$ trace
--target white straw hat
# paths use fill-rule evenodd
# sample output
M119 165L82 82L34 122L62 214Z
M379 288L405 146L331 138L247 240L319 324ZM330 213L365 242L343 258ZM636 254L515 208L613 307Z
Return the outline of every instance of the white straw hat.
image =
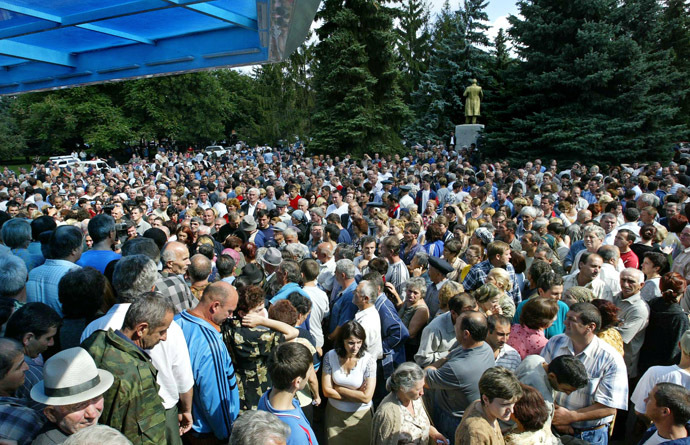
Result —
M46 361L43 368L43 380L33 386L30 394L32 399L42 404L58 406L74 404L90 400L106 392L111 386L114 380L113 376L109 371L97 368L93 358L82 347L74 347L60 352Z

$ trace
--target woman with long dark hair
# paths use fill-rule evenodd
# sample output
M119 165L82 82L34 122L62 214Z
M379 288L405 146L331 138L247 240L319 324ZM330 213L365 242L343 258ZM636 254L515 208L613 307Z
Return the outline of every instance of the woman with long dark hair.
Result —
M335 343L335 348L324 355L322 382L323 393L328 399L326 414L326 422L327 444L332 445L357 445L370 443L370 435L372 428L372 399L376 384L376 358L365 351L366 331L357 321L351 321L344 324Z

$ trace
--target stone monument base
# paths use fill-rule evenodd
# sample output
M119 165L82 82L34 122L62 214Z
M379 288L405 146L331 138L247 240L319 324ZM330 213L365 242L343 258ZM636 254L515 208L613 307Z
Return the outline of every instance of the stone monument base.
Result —
M485 126L482 124L465 124L461 125L456 125L455 130L455 135L456 149L462 149L464 146L469 147L472 143L476 144L480 132L483 131Z

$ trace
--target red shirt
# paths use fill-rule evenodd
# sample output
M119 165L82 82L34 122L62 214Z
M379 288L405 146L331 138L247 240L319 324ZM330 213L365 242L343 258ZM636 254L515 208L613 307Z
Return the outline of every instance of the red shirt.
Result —
M298 194L294 199L290 199L289 202L290 207L291 207L295 210L299 209L298 208L298 202L302 197Z
M620 254L620 257L623 262L625 267L628 268L628 267L638 269L639 267L639 260L636 254L631 250L628 251L628 252Z

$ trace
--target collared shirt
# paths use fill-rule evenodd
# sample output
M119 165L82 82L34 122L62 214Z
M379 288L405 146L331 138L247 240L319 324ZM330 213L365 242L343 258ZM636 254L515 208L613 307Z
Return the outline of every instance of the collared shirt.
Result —
M179 326L173 321L167 331L167 339L158 343L152 349L144 351L151 356L151 362L158 372L156 381L160 387L158 393L163 401L163 405L167 409L174 407L179 402L179 394L185 393L191 389L194 383L187 343ZM83 332L80 340L82 342L94 332L100 330L106 331L109 329L118 330L122 328L127 311L131 305L130 303L115 304L106 314L90 323Z
M590 406L597 402L610 408L627 410L628 392L628 382L625 362L619 353L609 345L598 337L594 337L589 345L579 354L575 354L572 342L567 335L562 334L550 339L540 355L549 363L556 357L564 355L570 355L575 357L583 363L589 378L587 386L568 395L559 391L555 399L555 403L570 410L576 410ZM572 427L584 429L611 423L613 416L571 424Z
M61 303L58 298L58 285L62 277L71 270L81 268L77 264L61 259L48 259L43 265L31 270L26 286L27 302L41 302L46 304L56 310L61 317L63 316Z
M466 291L471 291L475 290L485 283L488 274L494 267L488 259L473 266L468 273L463 282L463 286ZM509 263L504 267L508 274L513 285L511 290L505 292L512 297L516 305L519 304L522 299L521 292L516 277L514 267Z
M173 302L177 313L181 312L185 310L194 308L198 304L198 300L192 293L190 288L180 276L163 272L154 285L156 291L161 293L166 298Z
M682 275L686 280L690 279L690 247L684 249L681 253L674 258L672 266L671 271L676 272Z
M596 276L593 280L583 286L593 292L596 298L612 301L612 292L604 282L604 281L597 277ZM579 272L576 272L564 277L563 291L565 292L569 289L573 287L579 286L577 279Z
M328 293L332 290L334 285L335 271L336 263L334 258L330 258L326 263L319 264L320 270L317 280L318 285L327 293Z
M518 351L508 344L504 344L504 346L499 350L499 354L496 358L496 366L501 366L506 368L512 371L515 371L521 363L522 359Z
M433 319L432 322L423 329L419 348L414 358L416 363L421 367L425 367L442 358L446 357L451 349L457 345L455 331L450 312L447 312Z
M29 406L29 401L13 397L0 397L0 439L16 441L20 444L29 444L37 435L45 422L45 417L40 414Z
M409 251L406 254L405 251L407 245L403 243L400 248L400 257L406 265L410 265L411 262L416 253L423 249L422 245L418 243L411 247Z
M358 322L364 328L366 335L366 351L378 360L383 358L383 354L381 330L381 320L375 306L373 305L363 310L359 310L354 316L354 320Z
M146 230L150 229L152 226L147 222L142 219L141 218L140 222L136 225L136 231L139 236L143 236Z
M357 286L357 282L353 281L349 286L338 294L331 310L329 326L329 334L331 334L337 327L342 325L349 321L353 320L358 309L356 305L354 305L353 301L354 292Z
M444 279L440 282L427 287L427 291L424 298L425 302L428 307L430 316L433 318L439 310L440 306L438 297L441 287L449 280Z
M384 294L380 294L377 298L375 305L380 317L383 352L384 353L383 366L384 377L389 377L396 366L404 363L406 359L404 345L409 336L409 331L400 318L392 302Z
M626 299L622 299L622 294L618 294L613 298L613 302L620 310L618 317L621 323L616 329L620 332L624 345L624 357L629 377L636 377L639 359L640 351L644 341L646 328L649 322L649 318L650 312L648 304L642 299L640 293L637 293Z

